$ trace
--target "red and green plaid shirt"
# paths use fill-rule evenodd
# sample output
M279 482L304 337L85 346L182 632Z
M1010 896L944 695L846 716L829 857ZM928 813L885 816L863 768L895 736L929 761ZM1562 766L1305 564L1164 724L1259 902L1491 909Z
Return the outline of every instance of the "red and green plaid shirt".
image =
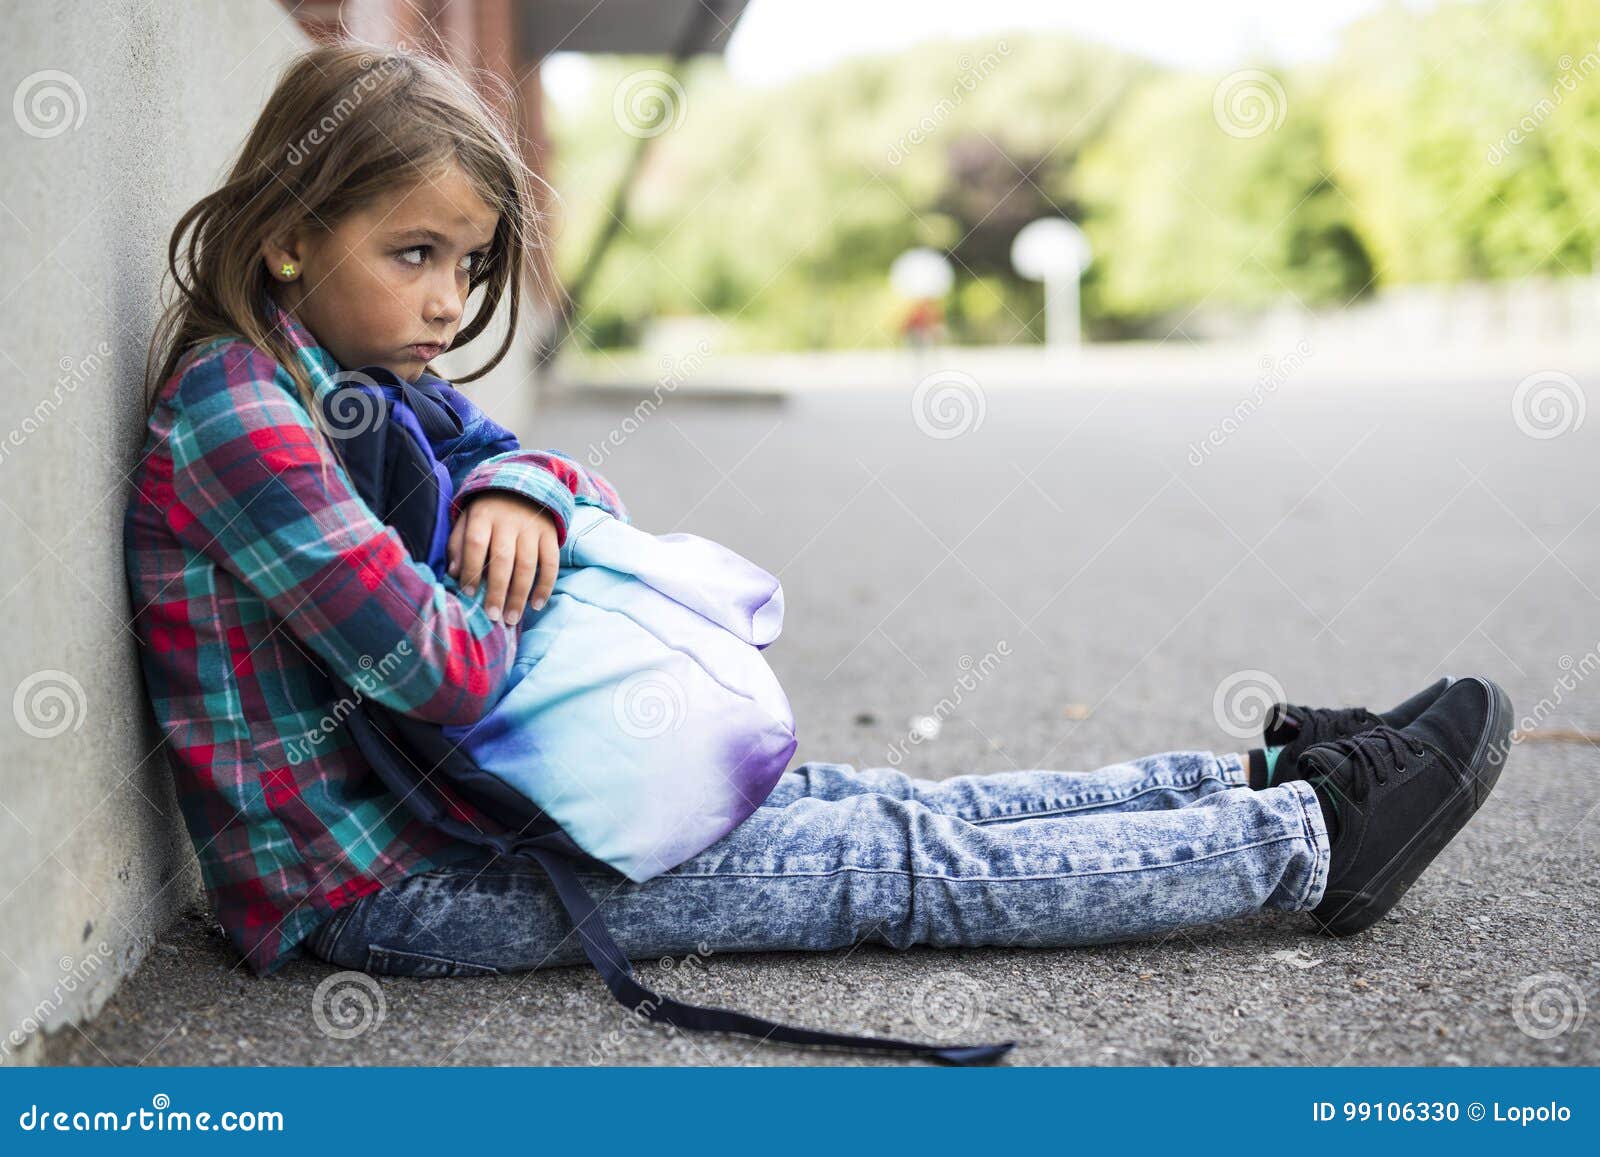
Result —
M322 451L290 375L273 357L241 339L220 339L190 352L158 394L125 516L125 558L148 694L169 746L179 801L217 917L256 975L267 975L301 952L300 943L337 909L409 875L461 860L474 849L421 824L371 773L341 723L356 689L390 709L442 724L472 723L496 701L515 658L515 632L489 619L478 594L467 599L453 580L410 556L399 537L358 497L341 465ZM517 492L553 512L563 541L576 501L596 504L627 520L627 512L606 480L554 450L527 450L456 391L444 389L465 430L434 448L457 488L452 516L471 495L490 489ZM341 368L293 315L277 308L274 319L321 390ZM495 826L460 799L447 800L458 816L489 831Z

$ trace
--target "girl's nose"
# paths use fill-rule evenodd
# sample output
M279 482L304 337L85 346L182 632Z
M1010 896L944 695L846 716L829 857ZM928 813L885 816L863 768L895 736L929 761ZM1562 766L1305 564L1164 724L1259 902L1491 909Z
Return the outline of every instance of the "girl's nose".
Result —
M427 316L434 322L453 323L459 319L464 309L464 303L454 282L436 288L430 297L427 307Z

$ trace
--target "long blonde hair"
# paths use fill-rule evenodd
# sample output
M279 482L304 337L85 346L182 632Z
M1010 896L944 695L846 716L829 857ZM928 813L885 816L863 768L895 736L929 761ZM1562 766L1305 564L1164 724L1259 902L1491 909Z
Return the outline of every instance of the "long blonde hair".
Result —
M541 179L525 165L502 118L450 65L416 50L343 40L316 46L290 63L270 96L223 185L188 209L178 221L169 243L168 274L179 292L165 304L146 358L145 413L188 351L214 338L238 336L272 356L289 372L320 433L327 435L309 374L271 318L268 275L259 250L261 240L305 226L327 230L386 191L421 180L451 162L458 163L481 198L501 215L489 252L472 275L471 288L483 288L482 308L459 330L451 348L465 345L485 330L503 297L509 295L509 319L504 341L485 364L455 381L476 381L502 361L513 345L524 291L539 301L554 300L555 275L544 214L534 196Z

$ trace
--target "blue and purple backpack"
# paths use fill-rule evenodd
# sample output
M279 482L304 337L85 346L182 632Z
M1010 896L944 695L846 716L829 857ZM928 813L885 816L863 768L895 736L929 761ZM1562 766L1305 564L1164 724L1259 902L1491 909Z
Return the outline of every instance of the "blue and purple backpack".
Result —
M638 983L575 869L603 864L639 884L671 869L727 835L765 800L790 762L797 744L791 706L761 652L781 631L784 601L778 579L726 547L692 534L652 535L591 504L579 503L566 533L557 581L544 608L523 618L513 672L497 705L471 726L443 726L403 715L358 695L346 723L364 756L386 787L423 819L458 840L537 862L550 877L588 956L617 1000L656 1022L691 1030L735 1032L787 1043L917 1055L958 1065L993 1062L1013 1046L942 1046L797 1028L729 1010L689 1005L659 996ZM410 382L377 366L319 381L319 398L355 491L397 532L415 559L444 574L453 482L431 447L461 434L463 425L431 374ZM433 785L435 778L503 825L505 834L485 832L456 818ZM353 432L341 418L353 411L364 416Z

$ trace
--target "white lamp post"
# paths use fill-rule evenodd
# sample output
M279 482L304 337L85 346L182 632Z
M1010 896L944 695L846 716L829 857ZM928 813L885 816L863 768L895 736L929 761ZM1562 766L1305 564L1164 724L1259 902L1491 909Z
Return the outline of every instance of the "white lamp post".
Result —
M889 272L890 283L895 292L907 298L916 299L922 298L937 299L944 297L953 286L953 270L944 255L930 248L918 247L903 252L891 265Z
M1091 262L1090 246L1082 231L1066 218L1052 217L1036 220L1023 227L1012 242L1011 258L1015 271L1024 278L1043 282L1045 290L1045 339L1048 346L1077 346L1081 344L1079 289L1081 277Z

